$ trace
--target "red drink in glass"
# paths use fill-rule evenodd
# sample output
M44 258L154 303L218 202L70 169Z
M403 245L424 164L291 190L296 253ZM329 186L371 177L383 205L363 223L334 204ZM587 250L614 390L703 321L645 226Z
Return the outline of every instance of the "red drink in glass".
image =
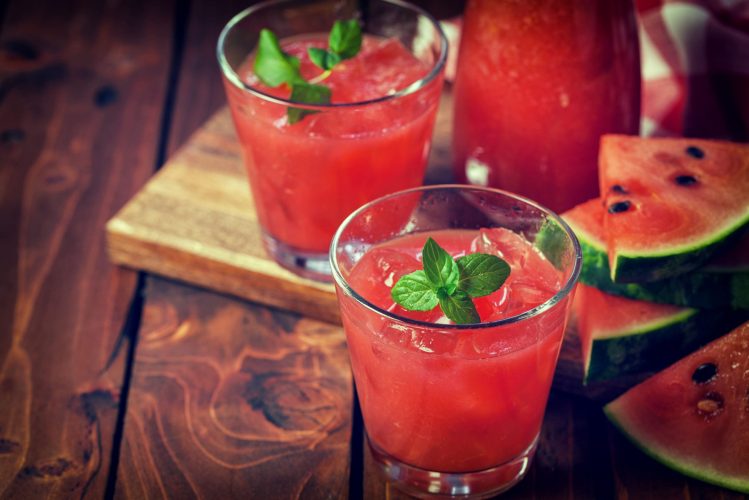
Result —
M534 452L567 319L570 301L579 268L579 246L565 226L552 214L521 199L497 191L455 186L422 188L386 197L362 208L344 222L333 243L331 254L342 316L364 421L374 456L392 480L411 493L484 494L505 490L523 477ZM429 236L454 257L477 252L499 255L510 264L511 274L501 289L474 301L483 323L476 325L453 325L438 308L427 312L408 311L393 302L389 292L400 277L421 268L421 249ZM362 221L375 216L401 218L400 230L391 221L384 232ZM542 250L555 248L553 258L547 258ZM403 213L402 206L412 207L409 214Z
M328 280L327 251L332 235L345 216L362 204L392 191L422 184L441 89L445 47L444 38L435 22L420 11L386 1L379 0L372 3L364 25L365 36L360 54L337 65L329 76L320 82L332 89L331 105L308 106L290 103L288 85L268 89L252 72L253 55L249 49L233 70L228 53L222 62L226 92L243 154L266 247L279 263L305 276ZM300 58L302 76L311 81L323 72L308 59L307 47L326 48L328 36L320 33L330 29L335 19L354 17L353 13L333 12L329 2L304 2L286 1L259 8L260 13L245 11L241 21L232 21L224 31L229 33L276 5L286 13L294 10L296 23L281 23L285 15L280 13L273 31L278 35L283 51ZM296 123L289 124L285 116L289 106L316 111ZM378 26L377 16L398 11L400 21L386 27ZM222 35L219 46L231 44L230 35ZM318 4L326 4L330 12L320 16ZM380 36L380 29L387 31L388 38ZM310 10L306 17L296 11ZM271 15L266 15L264 21L272 23Z
M454 141L456 180L502 188L532 198L558 213L598 195L597 168L598 141L601 135L608 132L635 134L639 131L640 94L639 50L634 8L632 0L561 0L554 2L538 0L470 0L465 12L455 85Z

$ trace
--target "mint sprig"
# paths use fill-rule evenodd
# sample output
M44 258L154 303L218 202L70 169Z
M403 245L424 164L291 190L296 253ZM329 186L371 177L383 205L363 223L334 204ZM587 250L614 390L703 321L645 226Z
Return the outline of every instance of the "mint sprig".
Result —
M342 21L336 21L329 36L327 49L309 48L308 55L313 63L325 71L309 82L301 76L299 59L284 52L276 36L271 30L261 29L257 51L253 67L254 72L264 84L273 88L286 83L291 89L290 101L308 104L329 104L331 100L331 89L318 83L328 77L333 68L343 60L352 58L359 52L362 42L361 27L356 19ZM318 111L289 107L286 112L289 125L296 123L306 116Z
M333 67L342 61L353 57L359 52L362 42L362 37L361 28L358 22L354 19L345 21L336 21L329 35L328 45L328 49L308 48L308 54L313 63L327 71L333 69Z
M429 236L422 250L423 270L419 270L401 277L390 292L393 300L408 310L419 311L428 311L439 305L448 318L458 324L468 324L481 322L472 299L490 294L499 289L510 274L510 267L505 261L497 256L480 253L470 254L460 258L456 261Z
M316 103L322 103L326 104L330 103L331 97L331 91L327 86L311 84L306 82L302 82L293 84L291 93L290 100L299 102ZM306 116L318 112L313 110L290 107L287 110L287 116L289 124L294 124Z
M262 29L260 33L256 56L253 67L254 72L263 83L270 87L276 87L284 83L290 86L296 83L304 82L300 72L300 62L298 58L288 54L283 51L275 34L271 31L267 29Z

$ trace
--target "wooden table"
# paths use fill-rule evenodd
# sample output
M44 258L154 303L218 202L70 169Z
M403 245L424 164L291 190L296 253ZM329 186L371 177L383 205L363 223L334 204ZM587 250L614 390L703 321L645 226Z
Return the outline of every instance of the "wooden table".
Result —
M171 153L225 101L213 50L220 27L247 3L233 0L23 1L0 1L0 263L0 443L0 498L74 497L173 498L319 498L336 497L397 498L401 496L378 477L365 447L361 419L355 407L344 337L339 327L113 266L105 256L104 223L138 190ZM507 495L511 498L741 498L736 494L686 478L655 463L627 443L603 418L599 404L555 390L550 400L537 457L525 481Z

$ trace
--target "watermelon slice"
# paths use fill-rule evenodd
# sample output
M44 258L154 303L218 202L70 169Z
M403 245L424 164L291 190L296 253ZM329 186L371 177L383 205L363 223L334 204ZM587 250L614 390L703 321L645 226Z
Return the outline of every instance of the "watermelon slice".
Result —
M594 199L580 205L565 213L563 217L576 234L580 242L583 254L583 265L580 277L581 282L595 287L606 292L630 298L686 307L709 308L740 308L749 309L749 233L745 234L737 243L724 250L702 267L684 274L669 279L645 283L614 283L611 279L604 235L603 220L605 211L602 199Z
M584 371L583 383L613 379L625 375L659 370L705 343L738 323L736 314L721 314L689 308L685 308L630 299L604 293L594 288L579 284L574 303L581 346Z
M692 477L749 494L749 322L735 330L634 387L604 408L606 415L625 435L650 456L670 467Z
M735 234L749 223L749 145L697 139L643 138L632 136L609 135L602 138L599 158L601 194L605 203L604 223L612 280L616 282L638 282L659 280L680 274L700 266Z

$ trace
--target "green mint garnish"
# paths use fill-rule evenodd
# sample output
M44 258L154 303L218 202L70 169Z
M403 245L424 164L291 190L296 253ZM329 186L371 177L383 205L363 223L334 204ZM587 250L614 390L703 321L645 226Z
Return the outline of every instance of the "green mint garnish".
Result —
M391 294L395 302L410 310L419 311L427 311L431 310L438 305L439 300L433 286L423 271L419 270L404 276L399 280L393 288Z
M317 66L327 71L331 69L342 60L340 56L324 49L314 47L310 47L308 50L308 54L312 62Z
M422 260L425 274L430 283L436 287L435 292L438 293L443 292L447 295L452 295L457 288L460 276L458 264L453 260L452 256L439 246L432 238L428 238L422 250Z
M311 84L306 82L296 83L292 86L292 90L290 100L299 102L325 104L330 103L331 97L331 91L327 86ZM289 107L287 113L288 123L293 124L310 114L316 113L319 111Z
M439 302L441 308L446 316L458 324L480 323L480 318L472 300L467 293L461 290L457 290L453 295L440 297Z
M510 267L504 260L496 256L480 253L471 254L460 258L456 261L430 237L426 242L422 251L423 270L416 271L400 278L391 291L393 300L408 310L419 311L429 311L439 304L442 310L448 318L458 324L479 323L480 319L472 299L490 294L499 289L510 274Z
M254 72L263 83L271 87L276 87L283 84L289 85L291 89L290 100L307 104L329 104L331 100L331 90L326 86L318 84L327 77L333 68L342 61L353 57L359 52L362 42L361 28L357 20L353 19L345 21L336 21L329 36L328 49L308 48L308 55L313 63L324 70L322 74L308 82L301 76L299 59L284 52L281 47L275 34L266 28L261 30L258 44L257 53L253 67ZM289 107L287 111L288 124L293 124L315 111Z
M345 21L336 21L329 36L329 48L331 52L340 56L343 60L352 58L359 52L362 42L362 37L361 28L357 20L353 19Z
M267 29L262 29L260 33L256 57L254 63L253 70L260 80L266 85L272 87L276 87L282 84L292 85L299 82L304 82L299 70L300 66L299 59L286 53L282 50L275 34L271 31Z

